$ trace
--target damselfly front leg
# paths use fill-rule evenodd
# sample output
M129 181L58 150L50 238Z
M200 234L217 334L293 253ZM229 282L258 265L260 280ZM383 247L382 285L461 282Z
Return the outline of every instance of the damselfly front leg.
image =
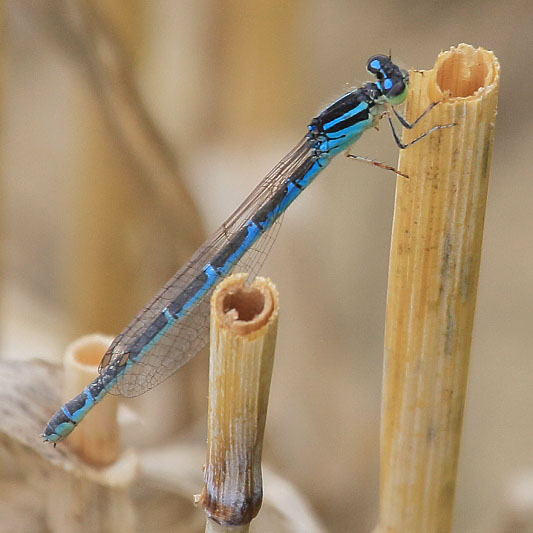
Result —
M452 127L456 125L456 123L434 126L413 140L405 144L402 143L394 127L389 111L385 113L389 122L395 142L400 149L404 149L422 139L431 133L437 130ZM433 102L410 124L392 105L390 108L403 127L410 129L414 128L417 123L425 116L437 105L442 102L443 101Z
M390 115L390 109L402 125L408 129L411 129L440 102L432 102L421 115L418 116L414 122L410 123L396 110L394 106L389 106L389 110L381 114L376 122L374 127L378 129L380 120L383 116L387 116L393 135L395 142L400 149L404 149L420 140L436 130L451 127L457 124L438 125L434 126L412 141L406 144L402 144L395 130ZM410 177L395 168L382 162L377 161L347 152L346 157L370 164L377 167L394 172L396 174L406 178Z

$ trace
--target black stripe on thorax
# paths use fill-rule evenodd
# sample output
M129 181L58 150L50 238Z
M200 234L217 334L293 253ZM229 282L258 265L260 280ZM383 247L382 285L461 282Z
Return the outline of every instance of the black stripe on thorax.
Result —
M373 104L370 105L358 113L343 120L326 129L323 130L324 134L330 134L338 132L350 127L359 122L368 120L369 116L369 110L372 105L373 108Z
M371 109L381 94L376 84L369 82L364 85L348 93L330 105L311 121L310 126L311 130L315 130L319 133L323 132L324 125L345 115L355 108L361 103L365 103Z

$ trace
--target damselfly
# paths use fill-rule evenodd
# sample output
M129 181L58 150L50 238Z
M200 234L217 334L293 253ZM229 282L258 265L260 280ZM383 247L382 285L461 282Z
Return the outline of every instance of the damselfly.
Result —
M411 125L393 108L405 100L408 90L408 73L396 66L387 55L375 55L368 60L367 69L377 79L349 92L333 103L312 120L304 137L259 184L222 226L192 257L113 341L100 363L99 376L51 417L42 435L45 441L56 443L65 438L96 404L109 392L121 394L128 397L139 395L163 381L193 357L207 343L209 322L209 298L218 282L232 272L249 272L248 282L253 280L270 249L279 228L280 218L286 209L328 164L334 156L346 150L368 129L377 125L382 116L388 117L396 143L402 149L437 129L451 126L443 125L434 127L407 145L401 143L392 124L390 113L394 113L404 127L410 128L431 109L432 105ZM371 162L379 166L395 170L381 163ZM348 154L357 159L368 160Z

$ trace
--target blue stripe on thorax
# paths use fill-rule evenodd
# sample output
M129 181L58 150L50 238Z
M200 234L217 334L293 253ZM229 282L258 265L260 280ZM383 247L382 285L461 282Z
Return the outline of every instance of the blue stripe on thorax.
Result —
M353 143L359 139L363 132L374 125L374 116L369 114L369 118L366 120L359 121L352 125L336 132L330 136L323 135L324 138L318 146L319 151L327 154L328 158L330 159L339 153L349 148Z
M365 110L368 106L368 102L360 102L357 106L350 108L347 112L340 116L328 122L323 124L323 130L327 130L342 121L348 119L353 116Z

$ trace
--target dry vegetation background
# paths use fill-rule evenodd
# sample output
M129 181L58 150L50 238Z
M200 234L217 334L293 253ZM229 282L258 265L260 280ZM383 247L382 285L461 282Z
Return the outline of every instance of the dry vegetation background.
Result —
M349 87L366 81L365 61L373 53L389 53L404 67L430 68L439 50L464 42L494 50L501 63L502 81L492 167L457 492L454 532L482 533L513 532L511 515L519 497L533 500L533 327L532 167L533 7L529 0L456 2L375 1L255 1L179 0L87 2L100 13L100 19L80 20L75 1L3 1L1 94L3 98L2 125L2 359L40 357L59 362L66 343L81 334L97 331L115 334L304 133L308 120ZM370 532L377 516L380 390L386 282L395 179L388 173L339 157L287 213L279 237L263 270L280 288L282 311L266 435L265 462L292 482L309 500L330 532ZM185 437L201 446L205 438L206 353L202 354L161 388L127 404L139 411L145 422L124 438L144 448ZM353 148L355 153L394 164L398 153L385 123L380 132L370 132ZM118 58L107 48L109 35L116 35L125 55ZM149 114L139 114L139 101Z

